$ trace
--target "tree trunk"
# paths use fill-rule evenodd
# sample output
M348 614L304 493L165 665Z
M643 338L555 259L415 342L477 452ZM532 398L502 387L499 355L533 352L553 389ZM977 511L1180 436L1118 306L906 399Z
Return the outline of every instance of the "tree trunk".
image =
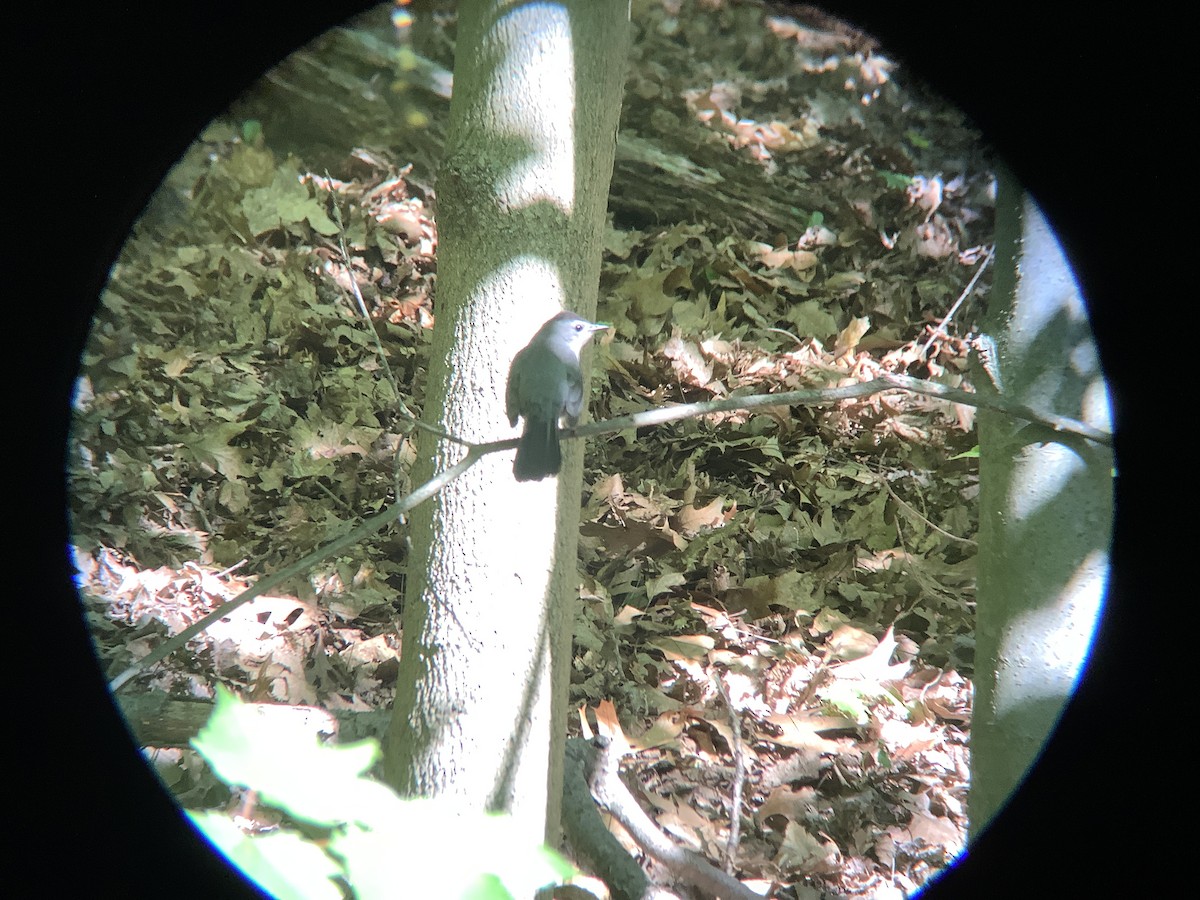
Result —
M1038 756L1072 692L1085 661L1102 606L1107 575L1113 511L1112 449L980 410L981 491L975 701L972 729L971 832L976 836L998 812ZM1000 386L1005 396L1041 411L1073 417L1111 431L1108 394L1079 288L1062 249L1038 207L1006 172L1002 172L997 207L997 266L989 331L995 340Z
M591 316L595 308L606 208L629 36L628 2L613 0L531 4L474 0L460 6L457 62L446 154L437 184L440 233L437 323L432 348L425 420L469 441L508 436L503 397L509 362L543 322L565 306ZM557 837L572 623L578 588L576 550L582 454L577 442L566 442L559 478L520 484L513 480L511 454L488 456L414 514L400 675L385 760L386 778L403 793L450 798L466 809L504 810L516 816L515 826L537 841ZM454 443L423 438L415 484L456 461L464 451Z

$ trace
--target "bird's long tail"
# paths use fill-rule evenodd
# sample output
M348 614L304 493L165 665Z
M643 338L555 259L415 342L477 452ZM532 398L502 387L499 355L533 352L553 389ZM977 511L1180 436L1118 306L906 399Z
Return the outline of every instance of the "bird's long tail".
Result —
M535 419L526 421L513 466L514 477L518 481L540 480L550 475L557 474L561 466L561 455L556 422Z

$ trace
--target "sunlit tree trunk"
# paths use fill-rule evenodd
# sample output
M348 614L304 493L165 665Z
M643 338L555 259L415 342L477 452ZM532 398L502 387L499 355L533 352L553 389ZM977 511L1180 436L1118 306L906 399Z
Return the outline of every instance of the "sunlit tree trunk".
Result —
M509 362L545 319L566 306L589 316L595 309L606 207L629 40L628 0L572 0L555 4L470 0L461 4L448 146L437 184L440 241L437 303L425 419L456 435L479 442L510 436L502 399ZM414 514L400 675L385 760L387 779L405 793L448 798L466 809L506 810L516 816L516 826L538 841L557 832L571 628L578 589L576 553L581 476L581 446L567 441L558 480L515 483L511 453L489 456ZM453 443L422 439L414 484L459 459L464 451Z
M981 508L976 654L976 690L972 732L971 832L976 836L999 810L1036 759L1067 703L1086 659L1103 602L1112 532L1114 459L1110 448L981 410L979 417ZM1006 172L1002 174L997 205L997 265L989 330L996 342L995 371L1005 396L1041 411L1078 419L1111 431L1109 399L1080 290L1061 247L1038 206ZM983 379L982 390L995 390L995 384Z

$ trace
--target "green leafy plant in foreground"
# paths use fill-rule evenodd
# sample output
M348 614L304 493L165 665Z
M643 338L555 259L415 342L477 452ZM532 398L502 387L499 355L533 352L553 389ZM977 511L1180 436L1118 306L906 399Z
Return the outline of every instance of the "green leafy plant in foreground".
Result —
M402 800L389 788L365 775L381 753L377 740L368 740L340 746L326 746L303 724L269 723L227 691L219 688L213 714L192 743L222 781L255 791L259 800L287 813L294 820L328 833L319 843L290 827L265 836L247 836L225 815L213 811L187 813L197 827L221 853L264 890L283 900L340 900L346 885L356 898L438 897L489 900L532 896L538 888L563 881L573 868L552 850L523 842L504 815L456 815L446 804L430 800Z

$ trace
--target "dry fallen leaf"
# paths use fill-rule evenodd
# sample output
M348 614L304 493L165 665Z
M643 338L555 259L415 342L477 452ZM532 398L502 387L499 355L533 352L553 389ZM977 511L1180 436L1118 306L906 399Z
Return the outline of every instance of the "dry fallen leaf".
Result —
M842 855L833 841L822 841L794 822L789 822L775 862L783 868L793 869L805 874L827 874L837 871Z
M726 518L722 511L725 501L725 497L717 497L704 507L686 506L680 509L676 516L680 532L687 537L691 537L706 529L721 527L726 522Z

